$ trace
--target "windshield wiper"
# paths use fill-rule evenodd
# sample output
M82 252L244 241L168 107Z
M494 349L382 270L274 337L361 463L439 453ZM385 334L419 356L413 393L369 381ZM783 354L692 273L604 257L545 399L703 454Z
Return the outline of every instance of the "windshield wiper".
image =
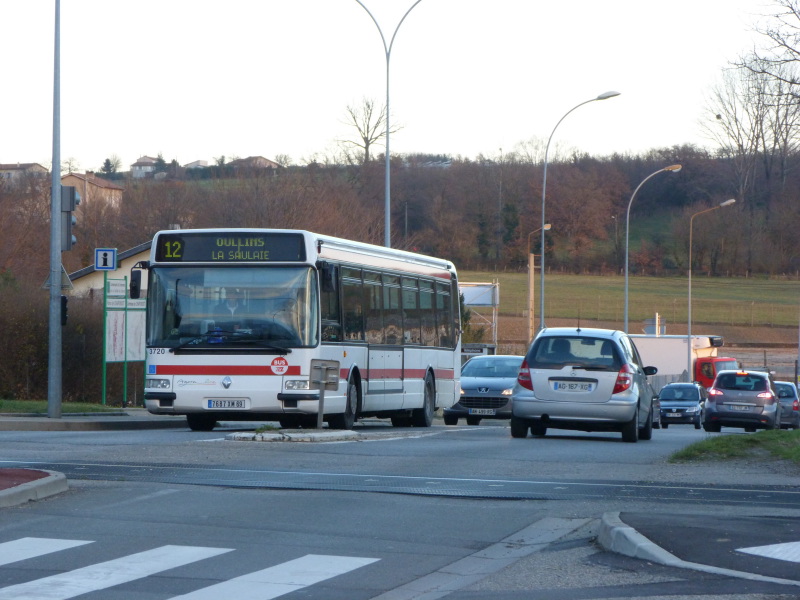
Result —
M216 329L213 331L209 331L199 334L172 348L172 350L182 349L191 345L197 345L204 341L210 344L220 344L225 342L224 337L242 335L244 335L234 331Z
M291 353L292 349L272 344L260 338L254 337L239 337L227 341L228 343L239 344L251 344L285 353ZM235 334L233 335L253 335L251 334Z

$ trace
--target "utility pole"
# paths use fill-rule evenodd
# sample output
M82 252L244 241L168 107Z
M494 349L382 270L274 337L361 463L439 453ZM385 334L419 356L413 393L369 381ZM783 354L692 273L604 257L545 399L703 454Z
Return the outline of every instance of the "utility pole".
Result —
M62 343L61 320L61 212L62 206L60 168L60 0L55 0L54 72L53 109L53 140L51 174L51 210L49 300L49 318L48 322L49 334L48 377L48 418L61 418L62 380Z

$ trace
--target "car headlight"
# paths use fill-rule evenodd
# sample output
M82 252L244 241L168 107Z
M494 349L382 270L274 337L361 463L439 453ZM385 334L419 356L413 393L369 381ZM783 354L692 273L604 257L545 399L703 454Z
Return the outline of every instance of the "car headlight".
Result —
M308 390L310 389L308 380L288 380L285 384L285 389L290 390Z
M145 388L156 389L170 389L171 384L169 379L146 379L145 384Z

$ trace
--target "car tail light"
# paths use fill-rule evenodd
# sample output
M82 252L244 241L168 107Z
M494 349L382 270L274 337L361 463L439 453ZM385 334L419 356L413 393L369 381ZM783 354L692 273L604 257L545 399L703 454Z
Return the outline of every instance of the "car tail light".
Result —
M523 360L518 373L518 378L517 380L520 385L525 388L533 391L533 387L528 364L527 360Z
M628 364L624 364L618 373L616 382L613 389L612 394L620 393L630 388L633 378L633 370Z

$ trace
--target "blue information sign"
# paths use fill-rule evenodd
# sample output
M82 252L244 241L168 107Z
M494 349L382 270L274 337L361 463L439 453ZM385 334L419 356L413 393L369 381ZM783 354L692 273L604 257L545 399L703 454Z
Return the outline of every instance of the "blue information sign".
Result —
M95 248L95 270L104 271L113 271L117 269L117 248Z

